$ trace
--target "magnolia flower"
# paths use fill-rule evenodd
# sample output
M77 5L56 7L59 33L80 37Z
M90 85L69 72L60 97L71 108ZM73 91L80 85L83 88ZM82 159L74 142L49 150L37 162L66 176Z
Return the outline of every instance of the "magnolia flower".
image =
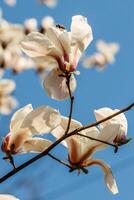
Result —
M108 64L113 64L115 61L115 55L119 50L119 44L117 43L105 43L104 41L100 40L96 43L96 46L97 50L99 51L88 58L85 59L83 63L83 66L87 67L85 68L90 68L94 66L98 67L100 70L105 68L104 67Z
M73 74L77 68L78 62L83 52L87 47L93 39L91 27L89 25L86 18L80 15L72 17L71 32L67 32L67 30L62 26L58 25L55 27L53 26L47 29L45 35L35 32L31 33L27 36L25 38L21 43L22 50L29 56L35 60L39 63L43 63L46 68L51 70L44 80L44 87L48 95L54 99L58 99L59 100L67 98L69 95L68 89L66 83L66 79L64 76L66 73L71 74L71 79L70 86L73 93L76 87L76 81Z
M34 31L37 31L37 20L34 18L29 18L31 19L26 19L24 22L25 33L27 34Z
M47 6L51 8L54 8L57 4L57 0L40 0L41 3L46 5Z
M124 143L128 140L126 139L127 135L128 123L126 118L124 114L122 113L119 115L118 115L115 117L107 121L104 121L106 122L100 124L99 126L101 129L110 124L120 124L120 130L117 134L114 140L114 143ZM118 109L111 110L113 109L106 107L94 111L95 115L97 121L102 120L102 119L107 117L119 111Z
M93 159L92 156L95 152L104 149L108 145L98 141L90 140L87 138L75 135L74 135L70 137L69 137L64 141L63 145L67 147L68 149L68 156L70 164L72 168L85 171L85 169L84 168L89 166L96 165L100 166L104 172L105 176L105 181L106 185L110 191L114 194L118 193L118 189L116 183L116 182L112 174L111 168L105 163L101 160ZM104 129L99 129L95 127L90 128L81 132L84 135L89 136L93 138L108 142L108 143L112 143L117 134L120 130L120 124L108 124L108 125L103 128ZM68 118L62 117L61 123L57 128L52 131L52 133L57 139L64 135L68 122ZM81 123L75 120L71 120L71 124L69 133L77 128L82 127Z
M42 19L41 23L41 27L39 32L45 34L46 30L52 26L56 25L55 24L55 23L54 19L50 16L46 16Z
M7 5L10 6L15 6L16 4L16 0L4 0Z
M0 200L20 200L14 196L7 194L0 194Z
M0 113L7 115L9 115L12 111L12 110L16 108L18 104L18 101L13 97L9 95L15 90L16 85L14 81L9 79L1 79L0 82Z
M11 119L10 126L10 131L3 140L2 147L3 152L7 153L8 154L26 153L33 152L41 152L50 146L53 143L49 140L38 137L33 137L36 135L49 133L50 132L59 125L61 120L60 115L58 111L48 106L42 106L35 109L33 109L31 104L29 104L22 108L16 112L15 113Z

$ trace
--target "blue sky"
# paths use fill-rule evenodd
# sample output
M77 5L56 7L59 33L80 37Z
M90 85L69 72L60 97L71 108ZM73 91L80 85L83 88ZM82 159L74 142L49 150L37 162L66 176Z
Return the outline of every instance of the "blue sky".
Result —
M134 83L134 61L133 57L134 47L134 27L133 22L134 14L133 10L134 6L134 0L129 0L125 1L119 0L70 0L59 0L58 6L54 9L50 9L44 6L39 6L36 0L18 0L16 7L10 8L3 3L3 0L0 0L0 6L3 10L4 16L6 19L14 23L22 23L26 18L35 17L40 21L45 15L52 15L58 24L63 24L69 29L72 15L81 14L87 17L93 29L94 39L92 43L86 51L86 55L91 55L95 50L95 42L99 39L103 39L109 42L115 41L120 43L121 48L115 64L106 68L103 72L99 72L95 69L89 70L82 68L80 63L79 68L81 74L77 78L77 89L75 93L75 101L73 117L85 124L94 120L93 111L95 109L106 106L113 108L121 108L134 101L134 91L133 87ZM106 150L95 155L96 158L101 158L111 166L119 188L119 194L114 196L105 188L103 173L98 167L90 167L88 175L81 174L78 178L76 173L69 173L67 169L49 158L44 158L25 169L0 185L0 193L8 193L13 194L24 200L79 200L83 199L108 200L127 200L132 199L134 192L133 188L134 172L134 143L132 139L131 143L121 148L117 154L114 154L113 149L109 148ZM10 77L16 79L17 87L15 94L19 101L21 107L31 102L34 107L45 104L50 105L60 110L61 114L68 114L69 104L68 100L60 102L52 100L47 96L40 84L39 78L32 71L28 71L16 76L12 76L11 73L7 73L5 77ZM0 120L0 138L8 132L8 124L11 116L7 117L1 115ZM126 113L129 124L128 135L133 138L134 126L134 109ZM53 153L61 158L67 158L67 151L60 146L53 150ZM1 161L0 170L0 175L4 174L12 168L4 161ZM31 157L31 155L15 157L17 165ZM0 159L3 155L1 152Z

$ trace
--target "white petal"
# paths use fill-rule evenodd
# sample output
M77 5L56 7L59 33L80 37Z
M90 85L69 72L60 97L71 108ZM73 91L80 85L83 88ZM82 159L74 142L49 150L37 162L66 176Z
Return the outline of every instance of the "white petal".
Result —
M71 32L72 43L77 44L79 48L81 51L85 50L90 43L93 39L92 30L90 26L87 21L87 18L84 17L80 15L77 15L72 17Z
M55 7L57 4L57 0L39 0L46 5L51 8Z
M46 91L48 95L52 98L57 100L61 100L65 99L69 97L69 94L68 89L66 83L66 79L63 77L58 76L62 74L63 73L56 69L55 69L53 70L45 77L44 82L43 84ZM76 81L73 75L72 74L70 81L70 86L72 93L75 90L76 86Z
M65 117L62 116L61 119L61 123L58 125L60 126L58 126L51 132L53 136L57 139L58 139L64 135L68 125L68 122L69 118ZM76 129L82 126L82 125L81 123L77 121L72 119L70 125L69 132L71 132ZM67 147L66 141L63 141L62 144Z
M30 113L33 109L31 104L29 104L27 105L15 112L11 119L10 124L10 132L15 132L21 127L22 123L23 122L25 117L26 117L28 113Z
M13 80L7 79L3 79L1 80L0 81L0 94L2 95L6 95L11 93L15 90L16 86L15 82Z
M25 153L34 152L32 153L36 152L34 153L38 152L41 152L48 148L52 143L50 140L47 140L42 138L34 137L36 138L32 138L26 141L23 146L23 152Z
M0 200L20 200L14 196L7 194L0 194Z
M95 165L99 165L102 169L105 175L105 182L107 187L113 194L117 194L118 192L118 188L116 182L116 180L115 180L110 167L108 166L110 165L108 165L101 160L89 160L89 163L87 164L88 166Z
M15 6L16 2L16 0L4 0L7 5L10 6Z
M106 121L103 123L101 123L100 127L104 127L109 124L115 123L120 124L121 128L121 132L123 132L120 134L126 135L127 133L128 125L127 120L124 114L122 113L118 115L111 119ZM94 111L95 116L97 121L98 121L111 115L119 111L118 109L113 110L110 108L105 107Z
M3 96L5 97L1 97L0 100L0 113L4 114L5 115L9 115L13 110L14 109L18 106L18 102L14 97L10 96Z
M55 23L53 18L50 16L46 16L42 19L41 23L42 27L46 29L51 28L49 27L54 26L54 22Z
M21 128L29 128L32 134L43 134L48 133L50 132L60 124L61 120L60 114L57 110L52 108L48 106L42 106L35 109L27 115L23 122L21 126Z
M58 48L54 46L54 45L49 39L49 38L42 34L37 32L33 32L29 34L28 34L21 43L21 47L22 49L28 56L33 57L38 57L42 56L51 55L55 57L59 57L60 58L62 56L58 50Z

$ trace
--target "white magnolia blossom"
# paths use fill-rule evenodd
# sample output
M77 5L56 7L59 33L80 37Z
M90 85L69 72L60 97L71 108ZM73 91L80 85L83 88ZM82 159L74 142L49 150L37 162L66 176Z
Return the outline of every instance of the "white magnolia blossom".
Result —
M114 141L115 143L118 142L125 142L127 136L128 124L126 117L124 113L120 113L122 114L118 115L115 117L109 120L104 122L99 125L100 128L104 128L106 126L110 124L120 124L120 132L118 132L116 137ZM101 108L97 110L96 109L94 113L97 121L101 120L119 111L118 109L114 109L114 110L110 108L107 107Z
M52 143L51 141L43 138L37 137L35 137L35 135L46 134L50 132L60 124L61 120L61 119L60 115L58 111L48 106L42 106L35 109L33 109L31 104L27 105L16 112L14 114L10 122L10 131L3 140L2 149L5 153L9 152L12 154L22 153L37 152L41 152L50 146Z
M42 19L41 24L42 28L45 30L46 30L52 26L56 25L55 24L54 18L50 16L46 16Z
M37 28L38 24L36 19L34 18L29 18L31 19L26 19L24 22L24 27L28 33L32 32L33 31L37 31Z
M15 6L17 1L15 0L4 0L5 3L9 6Z
M101 70L104 69L107 64L113 64L115 61L115 56L119 50L119 44L117 43L107 43L101 40L100 40L96 43L96 47L98 52L89 57L84 60L83 65L84 66L87 68L90 68L95 66L96 67Z
M14 196L7 194L0 194L0 200L20 200Z
M47 6L51 8L54 8L57 4L57 0L40 0L41 3L46 5Z
M79 136L74 135L72 136L67 138L62 144L68 148L68 155L69 161L72 167L76 168L79 170L85 167L96 165L100 166L104 172L105 176L105 181L106 185L110 191L114 194L118 193L118 189L116 183L116 182L112 174L111 168L105 163L101 160L93 159L92 156L96 151L99 151L107 147L107 144L102 143L102 142L91 140L87 138ZM81 131L81 134L92 137L93 138L108 142L109 143L113 143L114 139L115 139L118 132L120 132L120 124L116 123L113 124L109 124L104 127L105 128L99 129L95 127L94 127ZM68 122L68 118L62 117L61 123L57 128L52 131L52 133L57 139L64 135L67 127ZM71 120L71 124L69 132L73 131L77 128L82 127L81 123L75 120Z
M4 114L5 115L9 115L12 111L12 110L16 108L18 104L18 100L17 102L16 98L12 97L11 94L15 89L16 87L16 85L14 81L9 79L1 79L0 82L0 113Z
M54 99L61 100L67 98L69 94L66 83L66 77L60 76L70 72L71 76L71 80L70 86L73 93L76 86L76 82L73 74L71 74L75 72L79 60L83 52L89 45L93 38L92 34L92 30L85 17L79 15L77 16L72 16L71 30L69 33L63 26L57 25L56 27L52 26L46 30L46 34L44 35L40 33L36 32L31 33L25 37L25 38L21 43L22 50L29 56L34 59L38 64L43 62L45 67L46 65L46 69L51 70L44 80L44 87L48 95Z

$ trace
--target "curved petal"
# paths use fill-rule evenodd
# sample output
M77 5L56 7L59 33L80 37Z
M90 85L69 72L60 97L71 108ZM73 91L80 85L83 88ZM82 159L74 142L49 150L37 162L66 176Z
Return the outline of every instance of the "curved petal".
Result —
M27 105L15 112L11 119L10 124L10 132L15 133L17 130L18 132L18 130L21 126L23 122L23 121L29 112L30 113L33 109L31 104L29 104Z
M61 121L60 125L55 128L51 133L56 139L58 139L64 135L68 125L68 122L69 118L61 116ZM70 132L82 126L82 125L81 123L77 121L72 119L70 124L70 128L69 131ZM67 146L67 145L66 141L63 141L62 143L66 148ZM69 142L69 137L68 139L68 144Z
M83 17L85 16L78 15L77 16L73 16L72 18L71 31L71 36L72 44L77 44L78 48L82 51L85 50L90 43L93 39L92 30L90 26L87 21L87 18Z
M0 194L0 200L20 200L14 196L7 194Z
M15 82L13 80L7 79L4 79L0 80L0 95L7 95L11 93L15 90L16 86Z
M127 120L124 114L122 113L118 115L111 119L106 121L100 125L100 127L104 127L109 124L115 123L120 124L121 128L121 132L123 133L120 133L126 135L127 133L128 125ZM98 121L111 115L119 111L118 109L112 110L111 108L105 107L94 111L95 116L97 121Z
M42 106L40 107L39 107L30 112L25 118L22 124L21 123L21 128L29 128L32 134L43 134L48 133L50 132L60 124L61 120L60 114L57 110L52 108L53 107L46 106Z
M28 139L23 145L23 153L31 153L29 152L33 153L42 152L49 147L52 143L51 141L46 139L35 137L34 138Z
M69 97L69 94L68 89L66 83L66 79L64 77L58 76L62 74L62 72L57 69L52 70L46 77L45 76L44 82L43 84L46 91L48 95L52 98L57 100L61 100L65 99ZM72 74L70 81L70 86L72 93L75 90L76 86L76 81L73 75Z
M49 39L49 38L42 34L37 32L33 32L29 34L28 34L21 43L21 47L22 49L28 56L33 57L37 57L49 55L56 57L58 56L60 59L62 56L62 55L56 46L54 46L54 45Z
M95 131L87 133L88 135L89 136L90 136L96 139L110 143L114 144L113 143L113 142L116 137L116 136L120 130L120 125L118 124L110 124L108 125L104 128L102 130L99 135L96 130L96 134L95 132ZM91 155L97 151L99 151L103 149L108 146L108 145L102 142L97 141L93 140L91 142L89 138L89 142L87 139L86 142L85 147L81 157L81 160L80 161L82 162L89 158L90 156L91 158ZM98 134L98 138L97 136ZM96 138L95 136L96 135Z
M105 163L101 160L90 160L88 164L87 162L87 166L95 165L99 165L102 169L105 175L105 182L107 187L113 194L117 194L118 192L118 188L116 182L116 180L115 180L110 167Z

